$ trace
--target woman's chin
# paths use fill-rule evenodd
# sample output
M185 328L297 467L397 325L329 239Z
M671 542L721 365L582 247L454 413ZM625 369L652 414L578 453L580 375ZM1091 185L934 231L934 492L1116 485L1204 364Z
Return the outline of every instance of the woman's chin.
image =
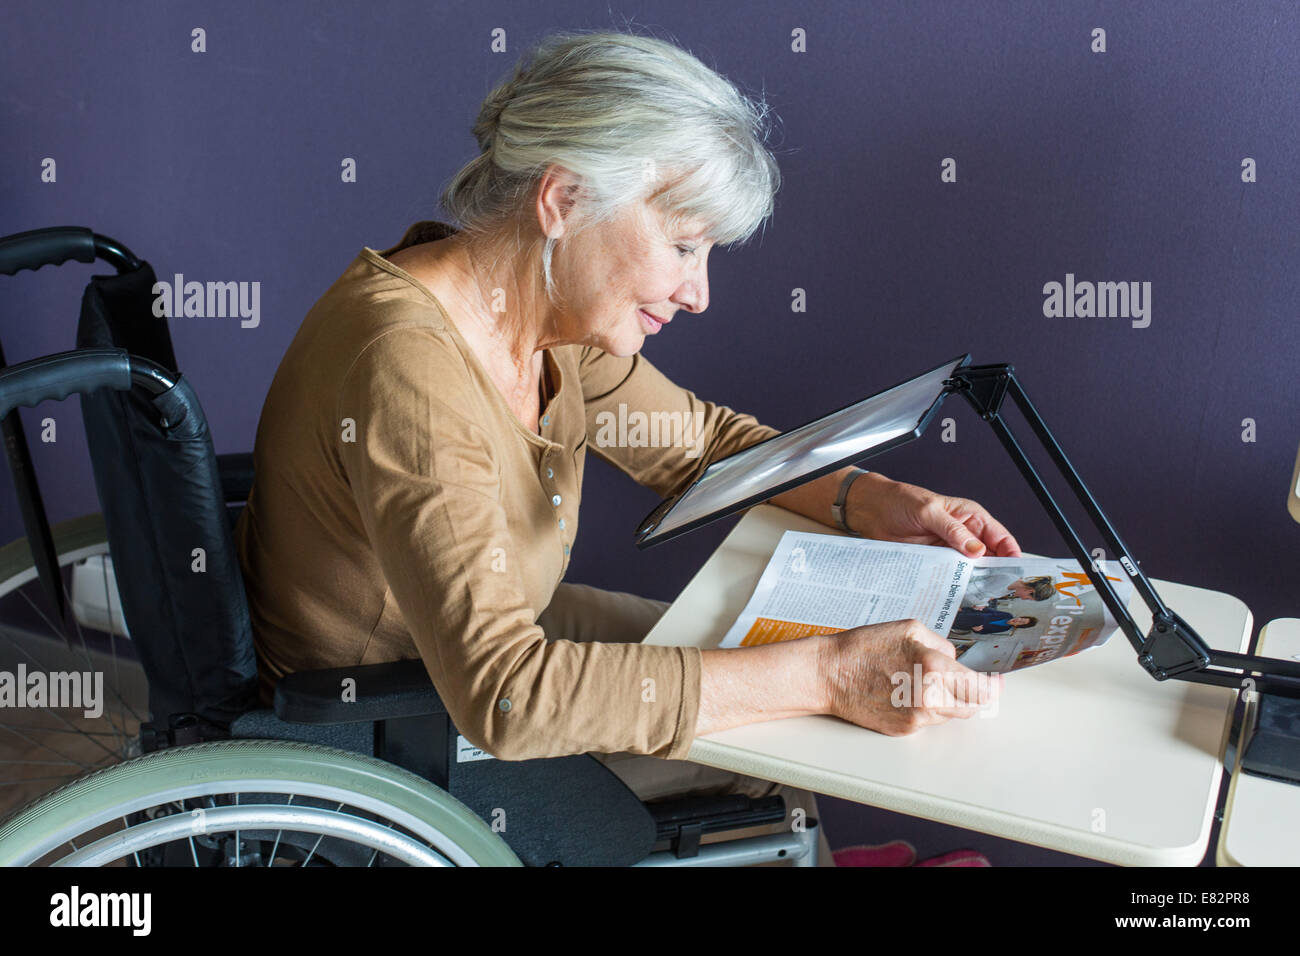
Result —
M630 357L640 351L647 337L645 334L623 335L616 340L609 342L604 349L608 354L618 357Z

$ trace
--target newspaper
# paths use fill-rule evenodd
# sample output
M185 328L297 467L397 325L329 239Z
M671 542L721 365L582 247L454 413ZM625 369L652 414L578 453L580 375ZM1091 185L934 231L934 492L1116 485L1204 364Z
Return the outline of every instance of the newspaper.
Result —
M971 559L952 548L898 543L833 535L786 531L744 610L724 638L721 647L751 646L834 632L864 625L913 618L953 643L959 661L976 671L1006 672L1046 662L1104 644L1119 628L1079 563L1072 559L985 557ZM1113 576L1100 561L1098 567L1127 607L1133 588L1126 576Z

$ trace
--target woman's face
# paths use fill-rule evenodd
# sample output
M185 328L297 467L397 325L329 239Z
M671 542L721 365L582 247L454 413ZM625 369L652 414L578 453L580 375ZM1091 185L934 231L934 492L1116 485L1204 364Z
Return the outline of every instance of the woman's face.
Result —
M563 298L557 322L564 340L595 346L615 356L629 356L639 351L647 335L659 333L680 309L699 314L708 306L707 256L714 244L703 237L700 223L689 222L675 231L668 230L660 213L645 201L628 207L618 219L587 229L569 239L562 255L557 251L553 266L555 279Z

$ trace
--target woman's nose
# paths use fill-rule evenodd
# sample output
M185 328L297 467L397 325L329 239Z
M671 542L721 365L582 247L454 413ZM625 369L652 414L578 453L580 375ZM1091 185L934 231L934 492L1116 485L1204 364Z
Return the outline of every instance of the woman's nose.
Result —
M706 310L709 301L707 273L702 267L697 273L688 278L679 288L677 294L673 297L673 301L688 311L698 314Z

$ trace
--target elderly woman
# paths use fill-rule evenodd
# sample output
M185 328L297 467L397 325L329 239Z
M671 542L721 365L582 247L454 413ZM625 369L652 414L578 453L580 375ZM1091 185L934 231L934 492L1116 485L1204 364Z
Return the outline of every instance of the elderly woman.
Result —
M701 62L669 43L637 36L595 33L551 37L484 101L474 131L482 151L457 174L441 197L456 225L419 221L389 250L364 249L308 313L274 377L255 437L256 483L235 534L247 582L265 692L293 670L421 657L461 734L500 759L596 752L646 800L700 788L766 792L774 786L681 761L696 736L747 723L804 714L831 714L889 735L974 711L955 696L891 707L891 675L919 666L952 682L970 672L956 661L952 644L911 620L753 648L710 651L639 643L668 605L631 595L562 582L577 531L584 463L591 452L664 496L685 485L711 462L780 432L674 384L638 353L647 337L708 306L707 261L712 247L743 241L770 215L779 172L761 141L763 111ZM845 514L850 530L875 538L950 545L972 553L1018 554L1014 538L978 504L847 468L777 497L773 503L833 526L832 503L850 477ZM597 417L620 407L701 423L692 447L603 447L595 439Z

